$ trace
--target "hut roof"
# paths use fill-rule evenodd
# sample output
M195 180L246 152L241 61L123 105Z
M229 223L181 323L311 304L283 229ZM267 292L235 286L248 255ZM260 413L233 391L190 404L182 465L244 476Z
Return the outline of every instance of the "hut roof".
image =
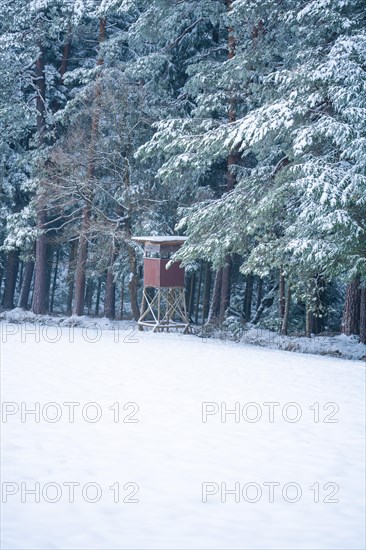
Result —
M153 235L155 236L144 236L132 237L132 241L133 240L140 243L146 243L146 242L158 244L183 244L187 239L187 237L183 236L159 236Z

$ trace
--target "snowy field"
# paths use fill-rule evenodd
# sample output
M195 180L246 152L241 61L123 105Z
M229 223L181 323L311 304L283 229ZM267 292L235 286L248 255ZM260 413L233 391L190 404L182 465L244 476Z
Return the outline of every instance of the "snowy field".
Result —
M287 352L175 334L136 333L132 327L117 331L1 323L2 459L2 549L102 549L343 549L352 550L365 548L364 529L364 366L362 362Z

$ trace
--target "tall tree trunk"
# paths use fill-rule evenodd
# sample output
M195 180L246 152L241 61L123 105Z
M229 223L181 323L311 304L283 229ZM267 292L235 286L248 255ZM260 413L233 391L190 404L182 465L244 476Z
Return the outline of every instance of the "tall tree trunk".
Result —
M311 337L312 329L312 312L310 304L308 300L307 299L305 306L305 335L308 339L309 338Z
M17 291L20 296L20 294L23 282L24 268L24 262L22 261L20 261L20 266L18 282L18 289Z
M224 267L222 269L221 291L220 304L220 309L219 318L220 322L223 322L225 318L225 314L230 302L230 293L231 285L230 287L231 279L231 257L228 255L226 258L226 262Z
M342 333L346 335L358 335L360 327L359 325L360 315L360 299L361 295L360 284L360 279L361 278L357 277L348 284L346 291L345 303L344 308L342 324Z
M0 265L0 298L1 296L1 290L4 273L4 269L3 265Z
M317 334L321 333L323 331L325 323L326 307L326 286L325 282L323 278L318 275L315 279L316 286L315 287L316 291L315 310L312 316L312 333Z
M360 339L361 343L366 344L366 289L364 286L360 291L360 327L359 325Z
M219 318L220 322L224 321L226 310L229 304L230 300L231 270L232 259L228 254L225 259L225 264L221 270L221 278L220 301ZM227 160L227 177L226 188L228 192L232 190L236 183L236 177L232 169L238 162L238 151L234 150L229 153ZM233 27L228 27L228 59L230 60L235 57L236 42ZM236 121L236 99L234 95L230 94L228 106L228 120L230 124ZM226 0L227 10L229 13L232 9L232 0Z
M279 316L281 321L282 321L285 313L285 278L283 273L281 272L279 276Z
M34 260L28 260L25 264L24 268L23 281L19 301L19 307L24 309L28 308L29 297L34 270Z
M83 315L84 309L86 275L86 266L88 246L88 234L90 226L91 210L91 201L89 201L83 207L81 228L78 246L76 263L75 286L75 296L73 312L75 315L79 316Z
M140 314L137 297L138 283L137 262L135 249L132 245L128 245L128 252L130 272L129 283L128 283L130 299L132 316L135 321L138 321Z
M91 277L88 281L87 285L86 296L87 314L90 315L92 314L93 290L94 292L94 282L92 278Z
M123 320L124 316L124 293L125 289L124 288L125 280L125 276L123 275L122 277L120 295L120 319Z
M0 251L0 296L1 294L1 289L4 273L4 255L3 251ZM1 189L1 183L0 186L0 193L2 192Z
M57 285L57 278L58 274L59 262L60 251L61 250L57 249L56 254L54 271L53 276L51 293L50 306L50 311L52 314L54 307L54 303L55 293Z
M216 273L215 276L214 284L213 288L211 304L208 317L208 323L214 323L218 321L220 310L221 287L222 277L222 268L219 268Z
M68 267L67 280L68 286L67 309L67 314L71 316L72 310L72 306L74 287L74 278L75 280L74 274L75 266L76 248L77 244L74 240L70 242L68 263Z
M116 289L116 285L114 279L113 266L110 266L107 272L106 281L106 286L104 306L104 316L110 319L115 319L115 307Z
M75 295L74 314L79 316L83 314L84 310L86 275L86 266L88 250L88 235L90 228L93 198L93 187L92 182L95 176L96 160L96 147L100 113L100 108L101 86L98 78L96 85L95 92L95 106L92 119L91 133L87 171L88 188L85 198L85 203L83 208L77 259L76 275L75 280ZM106 25L106 20L102 17L99 22L99 36L98 41L100 46L105 39ZM100 55L97 61L97 66L103 65L103 59Z
M259 308L263 297L263 279L259 277L257 289L257 293L256 310L260 309Z
M212 273L211 272L211 268L209 262L206 262L205 269L205 281L204 286L203 303L202 318L202 322L204 323L208 314L209 310L210 299L211 281L211 277Z
M47 268L47 242L45 232L47 219L46 219L44 191L41 183L37 193L37 226L39 233L36 242L35 269L35 278L34 285L32 309L35 314L44 314L46 310ZM41 147L44 143L45 139L45 128L46 124L45 113L45 99L46 91L45 68L45 49L40 45L40 55L36 62L35 74L36 73L35 85L37 92L36 106L37 114L37 132L38 142Z
M291 286L289 280L287 284L287 289L285 299L285 305L281 328L281 334L286 335L288 334L289 316L291 301Z
M46 277L46 281L45 304L45 308L46 312L50 312L50 298L51 284L53 267L54 253L53 246L49 243L47 243L46 248L46 257L47 255L46 262L47 266Z
M97 292L96 297L95 312L95 316L98 316L99 314L100 301L101 293L102 279L100 276L98 279Z
M196 287L196 274L197 273L193 272L190 277L189 295L188 308L188 314L190 319L192 317L194 306L195 291Z
M249 273L246 277L246 285L245 290L244 301L243 314L245 322L249 322L251 318L252 301L253 293L254 278L253 274Z
M62 58L60 67L59 71L61 82L63 82L65 73L66 73L70 56L72 41L71 29L71 25L69 25L69 27L67 39L65 45L64 43Z
M199 309L201 297L201 292L203 273L203 264L201 260L200 264L199 275L197 291L196 305L195 310L195 324L198 325L199 319Z
M19 265L19 251L15 250L12 250L8 253L5 271L5 281L3 297L2 304L5 309L14 309L14 297Z

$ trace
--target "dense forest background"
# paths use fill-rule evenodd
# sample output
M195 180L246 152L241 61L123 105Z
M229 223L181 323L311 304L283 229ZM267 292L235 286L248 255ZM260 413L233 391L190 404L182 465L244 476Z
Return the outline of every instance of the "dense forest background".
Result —
M187 269L187 306L193 323L224 326L233 336L249 323L286 333L309 334L340 332L357 335L366 344L366 4L362 0L0 0L0 164L0 298L3 309L22 308L38 313L138 318L141 297L142 251L130 236L152 234L185 234L189 238L179 254Z

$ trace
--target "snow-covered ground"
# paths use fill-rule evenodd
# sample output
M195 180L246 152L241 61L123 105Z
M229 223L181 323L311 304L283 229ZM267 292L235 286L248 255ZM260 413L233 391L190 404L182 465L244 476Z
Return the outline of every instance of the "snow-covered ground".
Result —
M305 353L325 355L347 359L366 360L366 345L360 343L357 336L335 335L331 336L319 335L312 335L310 339L303 336L283 336L277 332L250 325L246 331L241 329L240 333L234 335L230 328L223 326L219 329L209 329L205 327L193 326L194 333L200 337L240 341L244 343L275 349ZM97 324L101 330L117 330L126 326L126 322L112 321L106 318L93 318L85 316L73 316L69 317L42 315L36 315L30 311L17 308L0 313L0 320L12 323L22 323L26 322L52 325L88 327Z
M266 549L364 549L364 494L364 366L362 362L287 352L175 334L137 333L132 325L119 325L119 330L96 330L90 327L48 326L1 323L2 459L2 549Z

